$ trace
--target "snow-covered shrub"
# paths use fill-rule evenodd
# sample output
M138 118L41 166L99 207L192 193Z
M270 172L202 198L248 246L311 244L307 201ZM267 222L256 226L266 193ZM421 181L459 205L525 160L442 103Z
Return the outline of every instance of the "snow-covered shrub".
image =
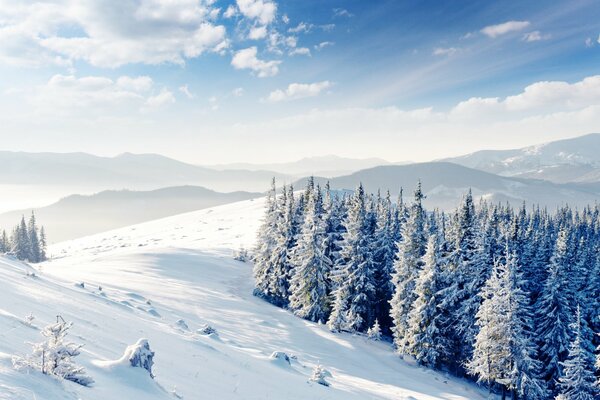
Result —
M147 339L141 338L133 345L127 347L121 360L127 360L132 367L137 367L145 369L149 373L151 378L155 378L152 372L152 367L154 363L153 360L155 353L151 350Z
M76 365L72 359L80 354L81 345L65 341L65 337L72 326L72 322L66 322L61 316L57 316L57 322L49 325L44 328L41 333L47 339L43 342L31 344L33 349L31 356L25 358L17 357L13 358L13 363L16 369L36 369L47 375L52 375L85 386L90 386L94 381L90 376L86 375L84 368Z
M233 256L234 259L238 261L244 262L248 262L251 258L249 253L247 249L246 249L242 247L236 251L234 251Z
M35 321L35 317L31 312L29 315L25 317L25 324L29 326L32 326L34 319Z
M377 319L376 318L374 325L370 328L369 328L367 332L367 336L371 339L376 341L381 340L381 331L380 326Z
M207 324L206 323L203 327L197 330L197 333L203 335L218 335L216 329L211 326Z
M280 362L289 365L291 365L291 361L290 356L288 356L285 352L279 351L275 351L271 354L270 358L271 360Z
M315 382L321 385L325 386L329 386L330 384L326 381L326 377L331 376L330 372L329 374L325 369L323 369L321 365L316 365L313 371L312 375L309 380L312 382Z

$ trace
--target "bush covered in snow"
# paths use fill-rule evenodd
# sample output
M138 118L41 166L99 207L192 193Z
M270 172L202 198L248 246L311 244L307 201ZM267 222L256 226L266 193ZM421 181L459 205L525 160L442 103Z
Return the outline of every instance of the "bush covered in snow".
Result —
M33 349L31 356L25 358L19 357L13 357L13 363L16 369L33 369L40 370L43 374L52 375L85 386L90 386L94 381L90 376L86 375L84 368L76 365L72 359L80 354L81 345L65 341L65 337L72 326L72 322L66 322L61 316L57 316L57 322L49 325L44 328L41 333L47 339L43 342L31 344Z
M271 354L270 358L271 360L283 363L284 364L291 365L291 359L289 355L284 352L280 351L275 351Z
M328 377L332 375L327 371L320 365L316 365L313 371L312 375L310 379L311 382L315 382L321 385L325 386L329 386L330 384L326 381L326 377Z
M149 344L147 339L141 338L133 345L127 347L121 360L127 360L132 367L137 367L142 368L149 372L151 378L154 378L152 367L154 363L153 358L155 354L150 348Z
M247 249L246 249L242 247L236 251L234 251L233 256L234 259L238 261L244 262L248 262L251 258L251 257Z
M197 332L198 333L202 335L218 335L216 329L211 326L207 324L205 324L202 328L198 329Z

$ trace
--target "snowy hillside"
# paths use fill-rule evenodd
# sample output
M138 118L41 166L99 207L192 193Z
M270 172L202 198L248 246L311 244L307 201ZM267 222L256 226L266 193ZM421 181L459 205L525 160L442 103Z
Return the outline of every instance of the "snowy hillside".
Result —
M190 399L453 399L484 399L486 394L472 384L412 365L399 359L388 344L370 341L363 337L331 333L324 327L295 317L252 296L251 265L231 259L233 250L252 245L263 210L263 201L250 200L158 220L56 245L49 249L54 259L36 269L4 257L0 262L0 399ZM89 389L69 382L60 382L36 372L28 374L13 370L10 356L27 354L30 346L24 342L40 341L40 328L54 320L57 314L74 323L70 336L73 341L84 344L82 354L77 359L97 383ZM155 355L154 380L142 369L134 369L117 361L127 346L135 343L140 338L147 338ZM320 363L330 374L328 388L308 381L313 368ZM291 363L270 357L275 350L292 355ZM204 335L197 331L206 324L216 328L218 335ZM35 317L30 327L25 317L31 314Z
M542 179L558 183L566 183L579 182L583 183L596 182L600 181L600 134L594 133L588 135L510 150L485 150L459 157L446 159L448 161L468 167L505 176Z

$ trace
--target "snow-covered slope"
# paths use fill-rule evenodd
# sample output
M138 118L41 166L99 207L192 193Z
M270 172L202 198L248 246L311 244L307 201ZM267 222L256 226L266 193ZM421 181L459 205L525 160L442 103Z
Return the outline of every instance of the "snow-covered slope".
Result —
M583 183L598 182L600 178L600 133L593 133L588 135L510 150L484 150L463 156L444 160L465 166L505 176L541 179L559 183L579 182Z
M234 249L251 246L262 214L263 202L255 199L158 220L56 245L49 249L55 259L43 264L36 270L19 262L3 258L0 263L0 399L102 399L171 399L179 397L186 399L450 399L484 399L484 393L470 383L411 365L394 355L389 345L368 340L364 337L330 333L325 327L299 319L252 296L251 265L233 260L231 254ZM12 369L10 356L28 352L26 341L39 341L39 328L54 320L57 313L74 323L70 338L85 345L83 353L77 359L97 382L92 388L86 388L36 373L26 374ZM156 353L153 380L141 369L134 369L110 361L120 359L125 347L144 337ZM330 388L307 382L312 370L318 362L331 373ZM294 356L290 364L268 358L276 350ZM197 332L206 323L217 329L218 336L205 336ZM30 313L34 315L33 326L28 326L25 319Z

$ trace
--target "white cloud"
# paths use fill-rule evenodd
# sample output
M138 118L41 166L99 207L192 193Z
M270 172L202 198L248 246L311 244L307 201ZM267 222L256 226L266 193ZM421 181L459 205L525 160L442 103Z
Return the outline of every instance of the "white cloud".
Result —
M164 88L159 92L155 91L152 79L146 76L133 77L127 76L121 76L115 80L101 76L91 76L77 77L73 75L63 75L57 74L50 78L46 84L36 87L25 96L36 114L53 115L74 115L83 116L118 115L160 107L175 102L174 96L168 89Z
M159 64L164 62L183 64L185 60L222 47L226 40L225 26L214 24L211 20L215 11L209 3L188 0L170 1L151 0L143 2L81 2L74 0L56 0L52 3L32 2L24 0L0 1L0 62L23 65L45 65L52 64L67 65L75 60L83 60L95 66L112 68L131 63Z
M196 97L189 89L188 85L186 84L182 86L177 89L182 93L189 99L193 99Z
M600 33L597 40L597 44L598 42L600 45Z
M268 77L276 75L279 70L279 64L282 62L277 60L267 61L261 60L257 58L257 47L253 46L253 47L248 48L237 51L232 58L231 65L236 69L249 69L256 73L258 77Z
M237 0L237 5L241 13L247 18L259 21L262 25L267 25L273 21L275 17L277 9L277 5L273 1L267 0Z
M526 33L525 33L522 38L523 41L530 42L545 40L549 39L551 37L550 34L548 34L542 35L540 31L534 31Z
M455 54L460 51L460 49L453 47L449 47L451 48L434 48L432 54L436 56L451 56Z
M535 112L553 112L574 110L583 108L591 104L600 104L600 75L585 78L579 82L571 83L560 81L545 81L537 82L526 87L523 92L502 99L498 98L472 98L457 104L452 111L453 115L459 116L480 118L482 114L489 114L500 115L508 112L523 114Z
M335 8L334 7L333 12L334 17L347 17L349 18L355 16L347 10L342 8Z
M265 38L267 35L267 30L266 26L259 26L257 27L252 27L249 32L248 37L248 39L255 40L259 40Z
M226 18L231 18L235 16L238 12L237 8L233 5L229 5L223 15Z
M235 88L232 92L232 95L235 97L239 97L243 96L244 92L244 89L241 87L237 87L239 88Z
M506 34L513 32L520 31L530 26L530 21L509 21L501 24L486 26L480 31L487 36L493 38Z
M594 46L594 42L592 38L588 37L587 39L586 37L585 43L586 47L588 47L589 48Z
M164 88L160 93L154 96L149 97L146 101L145 105L149 108L153 109L161 107L170 104L175 103L175 98L172 92Z
M270 93L267 100L271 102L278 102L288 100L294 100L309 97L313 97L319 95L323 91L331 87L332 83L328 81L321 81L323 82L311 83L312 84L295 83L289 84L286 90L276 90Z
M309 48L303 47L298 47L293 49L289 52L289 54L290 56L299 55L311 56L311 53Z
M319 51L325 48L326 47L332 46L336 43L329 41L324 41L314 46L315 50L317 50Z
M290 28L289 27L288 32L293 33L306 33L310 32L313 27L313 25L312 24L308 24L304 22L300 22L296 27Z
M290 20L287 14L285 14L282 16L282 20L284 24L289 24Z

